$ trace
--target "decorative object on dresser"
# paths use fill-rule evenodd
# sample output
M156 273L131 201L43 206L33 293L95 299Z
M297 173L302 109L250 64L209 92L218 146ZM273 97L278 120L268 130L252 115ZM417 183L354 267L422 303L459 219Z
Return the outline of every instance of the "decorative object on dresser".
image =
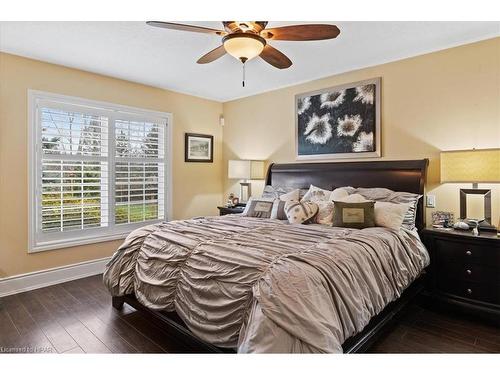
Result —
M264 177L264 161L258 160L229 160L228 165L228 179L237 179L244 180L240 182L240 193L239 200L242 204L247 201L251 195L251 183L247 180L262 180Z
M430 228L422 230L422 238L431 256L429 284L428 293L433 303L447 307L453 307L465 313L477 316L500 325L500 240L495 233L484 232L479 236L474 236L469 232Z
M472 219L479 220L479 230L496 231L496 228L492 225L491 210L491 189L478 189L478 183L500 183L500 149L488 149L478 150L474 149L472 150L450 151L441 152L440 156L441 170L441 183L449 183L472 182L472 189L460 189L460 219L467 222L467 219ZM482 217L468 218L467 201L467 195L480 195L484 196L484 207Z
M232 207L228 207L220 206L216 207L219 209L219 215L222 216L230 214L239 214L243 213L246 206L246 204L242 204L240 203Z
M185 162L213 162L213 135L207 135L191 133L185 133Z
M316 159L339 158L368 157L381 157L380 134L380 121L381 77L368 80L352 83L297 95L295 99L296 106L295 121L296 155L297 159Z

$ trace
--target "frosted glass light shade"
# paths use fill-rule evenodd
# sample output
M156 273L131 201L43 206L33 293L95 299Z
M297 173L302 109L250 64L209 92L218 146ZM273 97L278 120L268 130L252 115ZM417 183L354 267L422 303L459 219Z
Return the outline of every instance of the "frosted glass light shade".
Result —
M229 160L228 165L228 179L251 179L251 160Z
M500 149L485 149L481 150L443 151L440 155L440 162L441 166L440 170L442 183L449 182L472 182L493 183L500 182Z
M253 34L249 35L245 34L237 35L233 34L233 35L224 38L223 44L225 49L227 53L239 60L246 61L256 57L263 51L266 42L263 42L261 37L257 37Z

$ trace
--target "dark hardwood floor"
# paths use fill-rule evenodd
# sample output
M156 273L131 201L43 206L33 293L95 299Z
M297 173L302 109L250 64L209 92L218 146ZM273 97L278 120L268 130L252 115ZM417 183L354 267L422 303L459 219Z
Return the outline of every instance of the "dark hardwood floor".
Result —
M106 353L184 353L189 351L182 343L172 340L168 333L160 329L145 316L126 305L121 312L111 308L111 298L103 286L99 275L6 297L0 298L0 352ZM432 311L414 303L401 318L397 325L372 347L371 352L378 353L477 353L481 352L500 353L500 329L461 317Z

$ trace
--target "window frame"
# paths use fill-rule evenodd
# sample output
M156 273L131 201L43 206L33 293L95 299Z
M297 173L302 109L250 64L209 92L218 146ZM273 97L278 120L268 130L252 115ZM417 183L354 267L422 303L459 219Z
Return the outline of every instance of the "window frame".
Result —
M32 253L75 246L102 242L125 238L134 229L163 221L170 221L172 216L172 139L173 117L171 113L156 111L111 103L29 89L28 90L28 182L29 186L28 223L29 240L28 253ZM41 187L40 177L42 160L40 114L39 107L45 103L55 105L59 108L78 109L102 115L108 116L108 154L106 158L108 163L108 199L109 203L108 218L108 227L84 229L65 232L56 232L56 236L49 236L38 230L39 216L41 208L38 191ZM164 169L164 217L160 219L147 220L135 223L115 224L115 162L120 160L115 154L115 141L114 128L116 119L133 120L133 119L143 121L147 120L165 123L164 136L164 155L163 159ZM143 158L144 162L148 162L148 158ZM153 158L149 161L159 160Z

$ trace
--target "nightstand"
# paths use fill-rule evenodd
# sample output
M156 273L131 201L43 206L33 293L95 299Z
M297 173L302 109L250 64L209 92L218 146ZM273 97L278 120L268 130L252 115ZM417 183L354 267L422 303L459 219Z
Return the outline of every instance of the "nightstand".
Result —
M479 236L473 236L470 231L449 230L429 228L422 231L421 236L431 256L429 283L427 292L432 301L442 306L452 307L468 314L477 316L500 325L500 237L491 232L481 232Z
M244 210L246 206L246 204L241 204L241 203L233 207L228 207L220 206L216 207L219 209L219 215L221 216L229 214L238 214L243 213Z

